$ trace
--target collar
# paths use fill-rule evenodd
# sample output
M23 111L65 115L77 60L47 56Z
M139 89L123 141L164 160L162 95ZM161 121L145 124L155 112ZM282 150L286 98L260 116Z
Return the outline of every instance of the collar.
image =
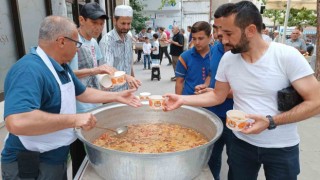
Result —
M216 45L218 50L220 53L224 54L224 45L220 42L219 41Z
M191 50L191 54L194 56L198 56L203 57L197 52L195 47L192 47ZM208 54L211 53L212 51L213 46L211 45L209 45L209 53L208 53L207 54L206 56L204 57L208 56ZM223 47L222 45L222 48L224 51Z
M123 42L127 41L128 37L128 32L125 36L124 41L121 39L115 28L111 31L111 33L117 42Z
M58 71L59 73L65 71L64 67L66 67L66 64L63 64L61 65L54 60L54 59L49 56L48 57L53 66L57 73ZM32 47L30 51L30 53L39 57L40 58L41 58L37 53L36 51L36 47Z

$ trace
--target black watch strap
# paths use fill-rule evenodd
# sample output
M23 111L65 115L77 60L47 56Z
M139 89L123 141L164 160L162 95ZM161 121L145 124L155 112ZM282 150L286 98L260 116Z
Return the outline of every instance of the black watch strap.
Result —
M266 118L268 118L269 122L269 124L268 129L271 130L275 129L277 127L272 117L273 116L267 115Z

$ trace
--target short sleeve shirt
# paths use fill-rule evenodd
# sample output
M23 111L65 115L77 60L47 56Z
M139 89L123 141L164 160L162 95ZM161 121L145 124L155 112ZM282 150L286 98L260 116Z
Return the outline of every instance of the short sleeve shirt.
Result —
M194 94L196 84L197 85L202 84L204 83L206 78L209 74L210 64L210 53L209 53L203 58L196 50L194 46L192 49L186 51L181 54L177 63L175 73L176 77L180 77L184 79L184 85L182 93L184 95L189 95ZM212 46L209 47L212 48Z
M121 71L125 71L127 75L131 75L131 72L133 64L133 51L132 40L128 34L125 35L124 41L122 40L115 29L113 29L108 33L104 35L99 43L100 48L103 55L103 59L102 64L105 64L114 67L118 70ZM126 82L126 84L112 88L111 91L115 91L115 92L119 91L126 90L128 89L128 85Z
M233 92L234 109L241 110L249 114L258 114L264 116L269 115L273 116L280 113L277 108L277 92L282 89L287 87L296 80L313 74L313 71L308 63L301 54L301 53L291 46L284 45L279 43L271 42L266 52L259 60L254 63L248 63L242 58L241 54L233 54L230 52L225 53L220 62L215 80L222 82L228 82ZM299 136L297 132L297 123L292 123L279 126L273 130L265 130L258 134L253 134L247 135L240 132L233 132L237 137L255 146L270 148L279 148L293 146L299 143Z
M60 113L61 99L60 88L52 73L37 54L34 47L30 53L22 57L9 71L6 77L4 86L5 98L4 117L14 114L29 112L35 110L40 110L45 112L57 114ZM49 58L63 85L64 84L70 81L68 74L69 73L75 86L75 93L77 97L85 91L86 87L78 80L69 66L70 65L64 64L60 65L50 57ZM9 163L15 161L17 152L26 150L20 141L18 137L10 133L6 141L1 155L1 161L4 163ZM69 149L69 146L65 146L40 154L40 161L54 164L60 164L66 162Z
M306 51L306 46L305 41L301 38L299 38L295 41L291 40L293 39L288 39L286 42L286 44L295 48L299 50L303 50Z

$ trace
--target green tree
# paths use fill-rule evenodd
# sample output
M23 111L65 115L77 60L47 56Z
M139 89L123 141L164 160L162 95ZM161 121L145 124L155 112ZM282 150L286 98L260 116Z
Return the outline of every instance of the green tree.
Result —
M143 27L145 27L145 21L149 20L150 19L142 14L143 6L139 0L130 0L130 6L131 6L133 10L133 14L132 29L134 29L136 33L140 32Z
M299 9L295 9L291 8L290 11L288 22L288 26L316 26L317 24L317 16L314 10L308 10L305 8ZM285 24L284 23L285 14L285 10L275 10L269 9L271 10L265 10L263 16L270 18L273 22L274 28L276 24L277 23L279 23L281 25Z
M275 31L275 27L277 23L282 24L284 24L284 20L285 12L284 10L265 10L263 14L264 17L267 17L272 20L273 24L273 28Z
M301 8L303 9L290 9L290 13L288 21L288 26L308 26L306 25L312 26L316 26L317 24L317 17L315 11L311 10L307 10L306 8Z
M175 5L176 4L176 0L161 0L161 7L158 9L162 9L166 4Z

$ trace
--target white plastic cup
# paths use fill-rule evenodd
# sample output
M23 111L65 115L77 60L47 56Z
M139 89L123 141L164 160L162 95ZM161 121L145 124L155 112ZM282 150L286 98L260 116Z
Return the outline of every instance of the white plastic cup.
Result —
M227 114L226 125L228 128L234 131L241 131L245 128L250 125L250 120L245 117L246 113L242 111L238 110L230 110L225 114Z
M164 102L164 98L160 95L153 95L149 96L149 105L151 109L153 109L158 110L163 109Z
M112 87L113 83L112 85L111 77L107 74L100 74L96 75L97 78L99 83L101 83L99 84L105 88L109 88Z
M126 83L125 74L127 74L123 71L116 71L112 77L111 78L112 83L114 86L118 85L122 85Z
M140 97L139 95L140 100L148 100L150 95L152 94L148 92L144 92L140 93Z

